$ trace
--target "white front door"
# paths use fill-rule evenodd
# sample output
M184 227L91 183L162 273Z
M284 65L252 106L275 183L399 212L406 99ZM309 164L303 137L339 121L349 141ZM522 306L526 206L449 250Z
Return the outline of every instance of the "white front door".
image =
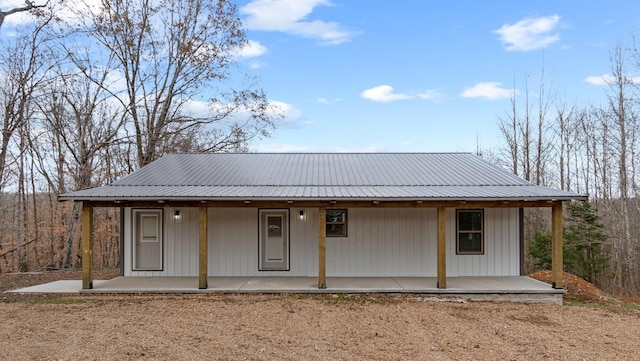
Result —
M289 214L288 210L260 210L260 232L259 239L260 257L260 270L266 271L275 270L289 270Z
M138 209L133 211L134 228L133 267L134 270L162 270L162 210L157 209L151 210L146 210Z

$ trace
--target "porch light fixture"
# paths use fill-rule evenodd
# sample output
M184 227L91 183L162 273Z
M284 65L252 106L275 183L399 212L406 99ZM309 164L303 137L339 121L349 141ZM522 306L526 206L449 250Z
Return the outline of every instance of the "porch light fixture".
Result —
M180 223L182 219L182 216L180 211L178 210L177 209L174 213L173 217L174 223Z
M306 214L304 210L300 210L299 212L299 216L298 217L299 221L304 222L306 219Z

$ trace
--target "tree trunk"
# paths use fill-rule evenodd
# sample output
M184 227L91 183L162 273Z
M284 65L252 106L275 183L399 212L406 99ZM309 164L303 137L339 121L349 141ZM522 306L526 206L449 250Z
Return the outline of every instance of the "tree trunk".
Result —
M79 202L74 202L74 205L72 211L71 223L70 223L68 235L67 239L66 252L63 268L68 269L72 267L73 243L75 237L75 233L76 227L80 217L78 216L80 215L81 203Z

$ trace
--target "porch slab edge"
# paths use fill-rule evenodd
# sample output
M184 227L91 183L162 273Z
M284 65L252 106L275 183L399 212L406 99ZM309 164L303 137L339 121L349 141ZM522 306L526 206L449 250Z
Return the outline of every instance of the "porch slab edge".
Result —
M502 293L490 292L438 292L407 290L342 290L320 289L311 291L309 290L288 289L268 290L231 290L197 289L182 290L178 292L175 290L151 290L145 291L123 290L103 290L90 289L78 291L80 294L91 295L186 295L204 295L208 294L231 295L248 294L275 295L289 294L304 295L360 294L412 295L430 298L458 301L485 302L505 302L528 303L554 304L563 305L563 293L561 289L554 292L506 292Z

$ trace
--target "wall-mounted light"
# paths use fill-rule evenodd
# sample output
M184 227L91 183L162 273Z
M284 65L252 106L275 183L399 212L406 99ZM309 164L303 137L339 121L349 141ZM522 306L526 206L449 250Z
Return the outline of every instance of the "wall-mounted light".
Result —
M299 221L304 222L306 219L306 214L304 210L300 210L299 212L298 219Z
M173 219L174 223L180 223L182 219L181 211L177 210L174 212Z

